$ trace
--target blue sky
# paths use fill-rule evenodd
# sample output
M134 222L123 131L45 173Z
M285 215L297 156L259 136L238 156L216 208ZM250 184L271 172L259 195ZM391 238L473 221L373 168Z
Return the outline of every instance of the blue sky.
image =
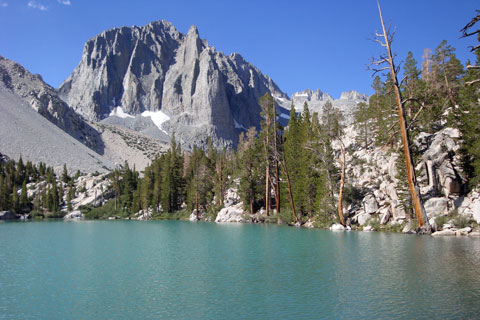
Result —
M41 74L46 82L57 88L65 80L80 60L84 43L90 38L107 29L123 26L144 25L151 21L165 19L173 23L180 32L186 33L191 25L196 24L202 37L219 50L227 53L238 52L276 82L282 90L288 94L308 88L313 89L318 88L338 98L342 91L355 90L371 94L371 72L365 70L370 58L382 51L371 39L380 26L375 0L315 1L225 0L221 1L201 0L115 0L0 0L0 55L19 62L32 72ZM457 49L457 57L463 62L473 56L467 48L475 43L475 39L459 39L459 31L475 14L475 9L480 9L479 0L401 0L382 0L384 18L396 27L396 41L392 44L400 62L411 50L419 63L425 47L434 50L443 39Z

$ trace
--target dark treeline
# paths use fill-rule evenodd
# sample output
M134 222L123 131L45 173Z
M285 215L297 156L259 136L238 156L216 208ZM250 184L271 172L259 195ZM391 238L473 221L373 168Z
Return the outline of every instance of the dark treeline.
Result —
M73 179L69 177L65 166L61 177L61 181L57 181L57 178L52 167L47 166L41 162L37 165L33 164L28 160L25 165L21 156L17 162L12 160L4 161L0 161L0 211L7 210L17 214L24 214L29 213L34 216L60 217L64 215L60 211L62 205L66 205L70 208L70 201L75 191L72 183ZM33 196L28 197L27 187L35 188L38 192ZM67 193L66 198L68 203L64 203L65 189Z

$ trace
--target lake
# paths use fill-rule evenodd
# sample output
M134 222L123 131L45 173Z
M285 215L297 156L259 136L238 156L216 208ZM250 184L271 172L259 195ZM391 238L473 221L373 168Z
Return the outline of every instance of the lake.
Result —
M56 221L52 222L24 222L0 223L0 319L312 319L391 319L480 318L480 238L455 237L435 238L428 236L358 232L336 232L270 225L196 223L182 221Z

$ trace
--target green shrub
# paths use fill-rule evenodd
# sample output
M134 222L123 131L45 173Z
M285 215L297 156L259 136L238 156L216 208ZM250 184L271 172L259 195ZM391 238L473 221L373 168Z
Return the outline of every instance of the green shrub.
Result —
M291 209L282 209L279 214L280 215L280 219L282 222L283 223L288 224L292 224L293 222L293 218Z

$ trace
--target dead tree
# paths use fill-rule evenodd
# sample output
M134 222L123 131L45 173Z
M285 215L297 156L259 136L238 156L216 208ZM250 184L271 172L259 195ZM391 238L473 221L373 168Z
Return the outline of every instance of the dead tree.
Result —
M398 70L395 66L391 48L391 44L393 40L393 33L386 30L379 2L377 2L382 29L383 34L376 34L377 39L376 40L383 47L385 47L387 54L386 56L381 56L378 61L373 61L373 64L379 66L386 64L388 66L378 69L373 69L377 72L384 70L389 70L391 74L397 109L399 120L400 130L405 158L408 184L413 203L416 216L419 227L425 232L430 232L431 228L422 201L414 170L414 165L410 150L410 145L406 121L404 111L404 107L399 86L398 77L397 79Z
M471 29L476 23L480 21L480 10L476 10L477 14L465 27L459 31L463 33L462 34L461 38L468 37L473 35L478 34L480 35L480 29L477 29L473 31L471 31ZM480 82L480 77L479 79L475 79L471 81L466 82L466 85L472 85ZM480 65L467 65L467 69L480 69ZM471 52L475 51L480 50L480 44L475 45L477 46L471 46ZM480 41L480 37L479 35L479 39Z

